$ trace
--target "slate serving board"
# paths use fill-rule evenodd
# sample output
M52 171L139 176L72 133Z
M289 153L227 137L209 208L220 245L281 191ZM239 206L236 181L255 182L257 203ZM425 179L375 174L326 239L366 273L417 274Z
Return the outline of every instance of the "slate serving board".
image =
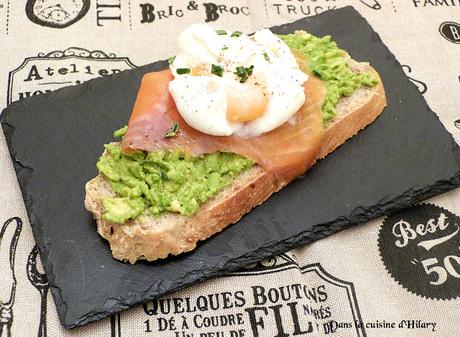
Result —
M388 97L388 107L374 123L314 167L305 177L289 185L228 229L201 244L194 252L153 263L126 264L112 259L108 245L96 232L95 223L83 204L85 183L97 174L95 164L103 148L103 144L112 141L112 131L127 123L143 73L166 67L166 62L159 62L43 95L15 102L3 111L1 120L31 222L61 321L66 328L77 327L137 304L241 267L264 258L319 239L345 228L410 205L460 185L460 149L415 88L405 76L398 62L365 20L351 6L271 29L277 33L288 33L300 28L318 35L329 34L357 60L367 60L381 73Z

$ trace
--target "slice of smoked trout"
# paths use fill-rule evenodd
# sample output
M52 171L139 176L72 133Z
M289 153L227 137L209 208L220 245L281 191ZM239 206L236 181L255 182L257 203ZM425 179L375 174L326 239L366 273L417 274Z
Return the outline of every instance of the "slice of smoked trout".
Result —
M305 172L315 161L325 134L322 118L322 107L326 93L325 84L311 74L304 85L306 100L304 104L290 121L271 131L254 138L244 138L236 136L213 136L202 133L188 126L178 112L174 102L168 90L168 84L173 78L170 69L158 72L148 73L144 75L128 125L128 130L122 142L123 151L128 154L136 150L153 151L163 149L180 149L196 156L201 154L219 151L224 152L233 152L254 160L267 171L274 174L281 186ZM179 131L175 137L164 137L175 123L179 123Z

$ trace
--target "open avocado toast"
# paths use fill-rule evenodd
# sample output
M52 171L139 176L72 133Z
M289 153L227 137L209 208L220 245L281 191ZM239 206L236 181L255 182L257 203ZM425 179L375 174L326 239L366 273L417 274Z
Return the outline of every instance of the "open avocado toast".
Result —
M87 183L85 205L97 220L99 233L108 240L115 258L133 263L139 259L153 260L193 250L199 240L204 240L234 222L306 170L317 160L321 159L374 120L382 111L386 104L384 89L378 74L369 64L355 62L328 36L319 38L299 30L293 34L278 36L290 49L302 71L310 77L305 83L306 103L302 107L308 114L311 138L301 138L313 144L302 154L305 158L301 165L289 162L290 158L283 158L284 166L268 165L257 156L247 155L245 151L215 151L196 155L180 147L163 149L127 151L123 147L123 143L110 143L105 146L105 151L97 163L100 174ZM187 133L183 124L173 123L163 136L166 140L173 139L182 132ZM273 145L272 136L282 126L257 137ZM125 136L126 129L117 131L115 136ZM265 60L270 61L270 56L264 55ZM291 139L287 145L297 140ZM205 140L210 142L209 135Z

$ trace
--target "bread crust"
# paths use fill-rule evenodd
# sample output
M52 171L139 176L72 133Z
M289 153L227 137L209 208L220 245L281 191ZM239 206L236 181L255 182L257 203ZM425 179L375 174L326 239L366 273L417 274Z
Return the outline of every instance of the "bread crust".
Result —
M168 213L156 218L150 217L140 217L122 224L114 224L102 219L103 209L101 198L105 196L115 196L105 178L100 175L90 181L86 185L85 206L95 217L99 234L108 240L114 258L132 263L142 259L151 261L173 255L177 255L194 249L198 241L204 240L221 231L227 226L236 222L253 208L259 205L281 188L272 175L261 167L257 165L239 176L233 184L203 204L198 213L189 217L181 215ZM325 138L317 159L321 159L375 120L383 110L386 105L386 98L383 84L381 79L378 84L371 88L361 88L350 97L342 98L337 106L337 116L329 124L326 130ZM356 71L372 71L376 76L380 75L366 63L359 63L349 60Z
M145 259L151 261L171 255L177 255L194 249L198 241L206 239L212 235L219 232L229 225L236 222L254 207L264 202L276 189L276 181L273 176L259 166L255 166L242 174L234 184L224 189L221 193L207 201L196 214L190 217L177 214L167 214L157 218L150 218L146 219L138 218L122 224L114 224L102 219L103 209L100 197L109 196L114 196L106 179L100 175L90 181L86 185L86 191L85 206L94 216L96 220L99 234L109 241L114 258L132 263L139 259Z

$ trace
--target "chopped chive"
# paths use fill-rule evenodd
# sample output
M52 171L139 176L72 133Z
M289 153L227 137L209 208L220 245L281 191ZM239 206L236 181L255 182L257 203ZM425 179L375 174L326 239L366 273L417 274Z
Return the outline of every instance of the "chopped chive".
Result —
M263 54L266 61L269 62L270 62L270 60L269 56L265 51L264 54Z
M235 75L242 77L240 76L244 76L245 72L245 68L243 66L239 66L237 67L236 68L235 74L237 74Z
M190 68L179 68L176 70L177 74L181 75L183 74L187 74L191 73L191 72Z
M168 59L168 64L171 65L174 61L176 57L177 56L173 56Z
M219 35L227 35L227 32L226 31L222 29L219 29L214 31Z
M224 70L221 66L213 64L212 63L211 72L211 73L220 77L224 76L223 75Z
M177 135L179 131L179 124L176 122L174 122L170 129L165 133L164 137L167 138L173 137L177 136Z
M231 36L232 37L240 37L242 34L242 32L238 31L236 31L232 33Z
M221 50L224 51L229 49L229 47L227 46L223 46Z
M246 68L242 66L240 66L236 67L234 74L241 78L240 81L240 83L244 83L247 81L248 77L252 75L254 67L254 65L250 65L252 66Z
M241 78L240 81L240 83L245 83L247 81L248 77L248 75L244 67L243 66L240 66L236 67L236 72L235 70L234 74Z
M124 136L127 131L128 127L129 126L125 126L121 128L115 131L114 130L113 137L115 138L119 138Z

